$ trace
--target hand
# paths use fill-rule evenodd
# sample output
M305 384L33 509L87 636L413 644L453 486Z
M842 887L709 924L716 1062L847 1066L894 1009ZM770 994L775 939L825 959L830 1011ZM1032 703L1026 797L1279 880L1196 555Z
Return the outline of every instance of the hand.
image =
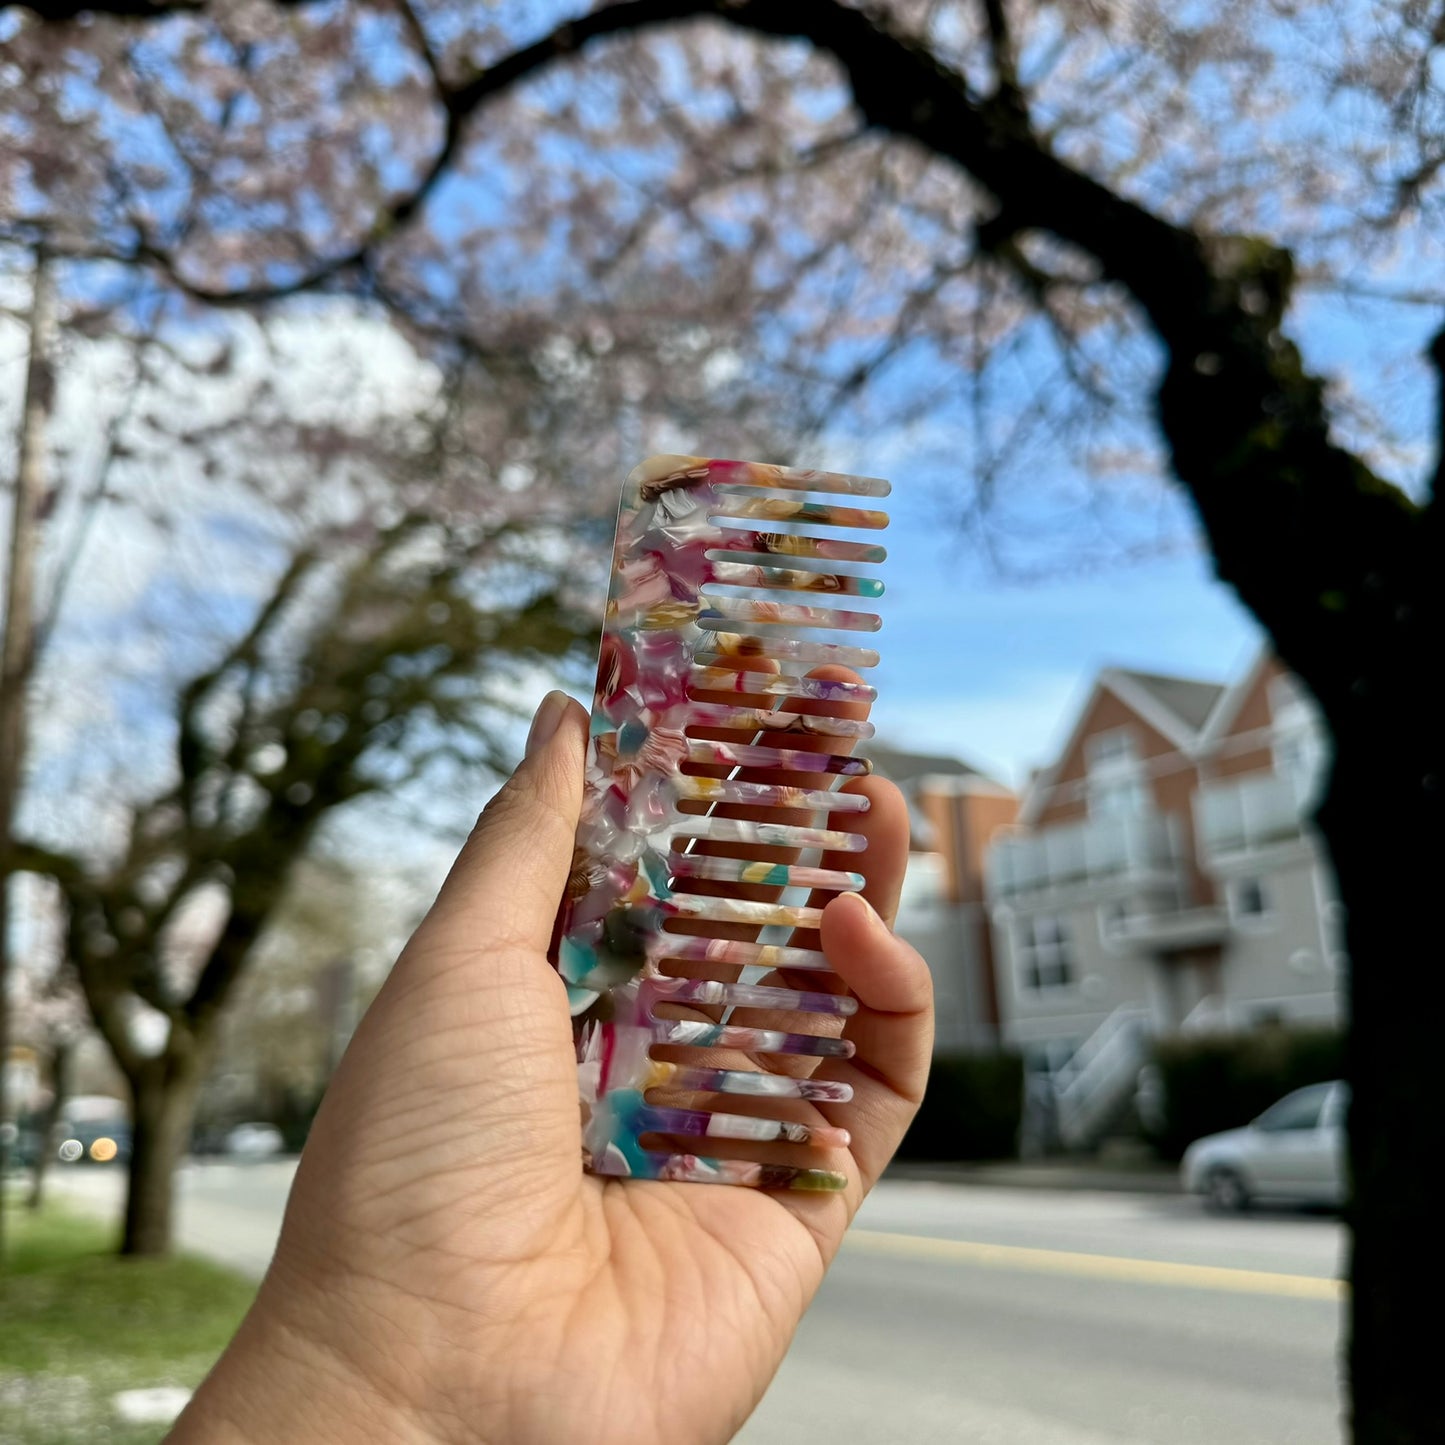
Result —
M869 836L866 897L839 895L825 909L820 946L860 1006L846 1026L857 1056L824 1062L816 1074L852 1084L853 1102L797 1115L847 1127L852 1144L817 1161L850 1177L838 1194L766 1193L728 1186L599 1179L582 1174L574 1059L565 992L546 955L571 859L582 788L586 719L581 707L554 692L538 711L524 762L487 808L441 891L359 1028L326 1096L298 1170L274 1263L242 1329L175 1428L171 1442L488 1442L492 1445L689 1445L730 1440L760 1400L860 1203L890 1157L918 1104L932 1047L931 990L926 964L889 930L905 866L909 823L898 790L871 776L853 784L872 804L855 825ZM724 1066L759 1067L734 1055Z

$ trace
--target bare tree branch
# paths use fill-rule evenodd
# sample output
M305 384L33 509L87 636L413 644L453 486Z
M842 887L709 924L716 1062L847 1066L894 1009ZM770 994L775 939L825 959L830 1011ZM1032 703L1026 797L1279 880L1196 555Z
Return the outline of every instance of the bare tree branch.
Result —
M1017 49L1006 9L1006 0L982 0L996 80L996 98L1022 115L1026 113L1026 105L1017 70Z
M67 887L81 883L87 877L85 867L77 857L59 850L25 839L16 839L12 846L13 869L19 873L31 873L50 878Z
M316 548L308 547L299 550L292 558L250 626L215 667L193 679L183 691L180 701L180 726L177 744L182 796L188 816L194 816L196 786L210 758L210 749L198 713L199 707L218 680L239 665L255 665L261 644L278 617L291 602L317 562Z
M446 97L449 87L441 68L439 59L431 44L422 20L409 0L393 0L407 33L430 74L439 97Z

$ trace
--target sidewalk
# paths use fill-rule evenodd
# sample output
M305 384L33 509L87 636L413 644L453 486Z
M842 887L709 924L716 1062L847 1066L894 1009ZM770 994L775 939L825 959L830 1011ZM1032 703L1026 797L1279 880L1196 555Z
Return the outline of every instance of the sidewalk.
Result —
M915 1180L977 1186L998 1186L1012 1188L1162 1194L1179 1194L1181 1190L1176 1167L1154 1162L1129 1163L1080 1159L1020 1160L980 1163L895 1161L888 1168L884 1177L894 1180Z

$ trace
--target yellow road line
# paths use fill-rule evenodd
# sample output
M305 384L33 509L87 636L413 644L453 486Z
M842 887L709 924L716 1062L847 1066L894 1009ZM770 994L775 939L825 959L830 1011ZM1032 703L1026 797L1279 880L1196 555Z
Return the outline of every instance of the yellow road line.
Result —
M845 1237L845 1247L864 1253L929 1260L942 1260L994 1268L1056 1273L1096 1279L1336 1302L1346 1297L1348 1286L1341 1280L1238 1268L1188 1264L893 1233L854 1228Z

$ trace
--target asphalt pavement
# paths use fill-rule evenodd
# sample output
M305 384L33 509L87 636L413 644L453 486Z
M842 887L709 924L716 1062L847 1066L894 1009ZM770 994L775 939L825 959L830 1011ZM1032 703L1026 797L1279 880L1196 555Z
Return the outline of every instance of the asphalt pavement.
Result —
M1174 1445L1227 1441L1232 1445L1329 1445L1340 1440L1337 1361L1343 1292L1338 1280L1343 1231L1333 1218L1280 1212L1225 1219L1206 1215L1195 1200L1169 1194L1030 1189L921 1181L884 1181L866 1204L765 1400L738 1438L739 1445L792 1445L799 1437L869 1445ZM294 1164L206 1162L187 1165L179 1177L179 1243L259 1277L270 1257ZM64 1193L97 1212L118 1209L120 1175L99 1169L74 1169L60 1180Z

